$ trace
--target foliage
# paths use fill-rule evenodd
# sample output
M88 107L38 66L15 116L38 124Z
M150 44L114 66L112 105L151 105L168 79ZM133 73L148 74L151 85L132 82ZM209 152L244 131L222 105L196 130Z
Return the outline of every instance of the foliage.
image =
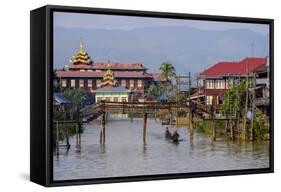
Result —
M159 99L161 97L162 93L162 91L159 85L151 84L152 85L148 85L150 86L146 89L145 96L149 97L153 97L157 99Z
M223 112L227 114L235 112L238 112L239 116L240 115L242 114L239 114L241 110L240 110L245 104L247 87L248 82L245 78L245 80L242 80L239 84L235 84L231 86L230 87L225 93L223 96L223 109L222 107Z
M233 85L225 92L223 102L223 106L222 110L226 115L230 115L232 116L236 114L236 117L240 117L241 118L246 116L247 111L245 111L246 101L246 96L247 88L251 86L251 84L250 80L246 79L244 79L238 84ZM269 131L269 122L267 119L265 114L257 108L256 107L254 108L255 114L253 125L253 134L254 138L259 139L264 139L265 135L270 132ZM248 106L247 107L252 105L252 101L248 102ZM248 129L250 128L251 124L252 123L247 123ZM250 98L250 93L249 96Z
M162 77L163 77L167 80L171 80L171 78L175 77L176 73L175 67L168 61L163 61L165 62L162 62L160 67L159 69Z
M66 89L63 93L62 95L72 102L74 104L77 106L83 105L82 104L86 99L86 94L79 88L75 88L73 89Z

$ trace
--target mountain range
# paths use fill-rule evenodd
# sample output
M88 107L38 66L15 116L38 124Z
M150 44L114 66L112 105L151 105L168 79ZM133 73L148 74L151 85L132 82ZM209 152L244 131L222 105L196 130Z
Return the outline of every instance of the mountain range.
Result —
M203 70L220 61L238 61L248 56L255 56L264 57L268 55L269 39L269 35L256 32L246 29L236 29L221 31L209 30L205 30L184 26L152 26L126 30L114 29L74 28L54 27L54 68L61 68L69 63L69 60L79 48L80 38L84 42L85 49L95 62L102 62L137 63L143 63L149 70L149 72L157 72L162 62L168 60L175 66L177 73L186 74L190 71L195 74Z

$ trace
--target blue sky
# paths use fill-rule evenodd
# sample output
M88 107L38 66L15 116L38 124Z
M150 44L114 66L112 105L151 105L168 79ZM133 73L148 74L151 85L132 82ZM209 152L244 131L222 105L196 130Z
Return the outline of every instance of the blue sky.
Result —
M54 12L54 27L79 28L84 28L107 29L117 29L128 30L141 27L158 26L187 26L196 28L204 30L218 30L241 29L247 29L264 34L268 34L269 30L268 25L262 24L237 23L229 22L202 21L194 20L171 19L163 18L136 17L103 15L94 14L78 13L74 13Z

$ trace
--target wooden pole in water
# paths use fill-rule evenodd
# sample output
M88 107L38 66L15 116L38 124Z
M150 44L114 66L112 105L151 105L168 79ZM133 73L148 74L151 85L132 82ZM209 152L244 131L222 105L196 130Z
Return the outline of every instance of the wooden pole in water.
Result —
M146 141L146 136L147 122L147 113L144 113L144 118L143 116L144 121L143 128L143 142L145 145Z
M57 120L56 133L56 155L59 156L59 125Z
M103 131L101 126L100 131L100 144L102 144L102 131Z
M213 106L211 111L212 113L211 117L212 115L212 141L215 141L216 139L216 133L215 118L215 109L214 111Z
M105 134L105 130L106 116L105 118L106 113L104 112L103 111L102 120L102 129L103 137L102 141L103 139L103 144L105 144L106 135Z
M79 134L78 136L79 132L79 123L76 123L76 148L79 144Z
M65 132L66 142L67 149L71 148L70 147L69 139L69 135L68 126L67 128L66 123L63 124Z

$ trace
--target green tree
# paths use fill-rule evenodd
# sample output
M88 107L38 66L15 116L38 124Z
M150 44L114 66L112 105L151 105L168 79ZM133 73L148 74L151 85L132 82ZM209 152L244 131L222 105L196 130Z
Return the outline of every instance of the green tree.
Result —
M170 80L174 77L175 77L176 73L176 71L173 65L168 61L164 61L163 63L162 61L160 68L159 68L161 75L161 76L165 78L165 80L169 81Z
M162 93L161 89L158 85L152 84L150 85L149 86L146 90L145 95L146 96L151 96L157 99L159 99Z
M72 112L76 113L76 118L78 119L79 117L80 107L82 103L86 100L86 96L84 92L79 88L76 88L72 89L66 89L63 93L62 95L68 99L68 100L72 102L73 106L72 110L69 112L74 113Z
M160 68L159 68L161 76L167 81L167 82L161 85L161 89L162 89L164 94L168 97L168 92L173 90L173 88L171 84L171 80L176 76L176 71L173 65L168 61L164 61L163 63L162 61Z

